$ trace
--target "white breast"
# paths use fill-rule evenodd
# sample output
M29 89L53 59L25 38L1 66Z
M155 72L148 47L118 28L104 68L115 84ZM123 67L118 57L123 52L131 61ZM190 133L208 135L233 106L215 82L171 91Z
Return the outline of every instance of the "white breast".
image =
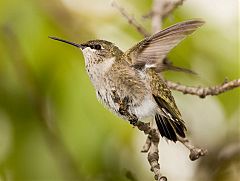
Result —
M104 81L105 73L109 71L109 70L112 66L115 60L115 57L114 57L107 59L101 60L101 57L97 56L95 52L97 50L95 50L88 47L84 49L83 48L83 53L85 61L86 69L89 76L92 82L96 89L99 89L99 86L104 86L101 84L105 83L102 81Z
M110 110L114 113L118 113L119 107L119 105L114 102L112 98L110 93L106 91L108 90L104 89L106 88L102 88L98 90L97 89L96 93L98 100Z
M102 58L96 55L96 50L92 49L88 47L82 50L84 56L85 62L86 67L92 68L94 70L95 68L95 72L97 69L99 73L104 73L110 69L115 60L115 57L110 58L106 59L103 62L102 60L100 61L97 59Z
M83 51L84 57L85 59L86 69L91 80L96 90L97 95L98 99L112 111L116 113L120 116L122 116L118 113L119 109L119 105L114 102L112 98L110 93L108 92L110 88L106 79L105 73L109 71L111 68L115 61L115 57L110 58L103 61L102 60L98 61L97 58L98 58L95 53L93 49L89 48L85 48ZM135 115L140 119L146 118L152 116L156 113L157 107L157 106L151 94L149 93L148 95L147 93L143 99L135 98L134 97L132 102L129 106L129 110L130 114L134 114ZM146 80L145 74L140 74L142 80Z
M99 70L101 74L104 74L109 71L109 70L112 66L115 60L115 57L114 57L107 59L102 62L95 65L97 67L95 68Z

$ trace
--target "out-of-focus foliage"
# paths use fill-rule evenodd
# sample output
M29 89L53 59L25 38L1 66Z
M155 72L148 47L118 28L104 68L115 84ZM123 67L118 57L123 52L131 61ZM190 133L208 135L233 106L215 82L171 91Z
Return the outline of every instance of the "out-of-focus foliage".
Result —
M116 180L127 181L132 175L140 180L153 180L145 156L138 152L145 139L141 133L131 127L127 122L120 119L106 110L95 98L95 93L84 69L84 62L81 52L75 48L47 39L52 35L78 42L99 38L115 42L121 48L125 50L142 38L107 1L61 0L44 0L26 1L13 0L0 2L0 181L6 181L18 180L23 181L83 180L96 181ZM225 149L235 148L239 138L239 99L240 91L236 89L215 97L208 97L202 100L197 97L173 93L187 123L190 137L197 144L208 148L210 155L197 162L193 163L188 160L188 151L180 145L162 143L160 159L163 172L172 180L224 180L235 181L239 176L239 160L235 159L239 152L235 154L229 153ZM188 85L202 85L206 86L220 84L226 76L229 80L240 77L239 66L237 31L237 17L227 23L222 18L212 20L204 11L194 11L194 1L189 0L181 7L165 22L164 27L179 21L196 17L204 19L207 23L192 36L187 39L168 56L177 65L190 68L197 72L199 76L192 76L171 72L165 73L168 79L178 81ZM141 15L148 12L151 8L151 1L121 1L122 5L131 12L135 13L138 20L142 20ZM226 12L230 14L237 14L230 3ZM146 28L150 29L150 21L145 19L143 23ZM201 6L213 6L213 2L208 2ZM219 11L216 5L214 11ZM178 170L183 167L183 171Z

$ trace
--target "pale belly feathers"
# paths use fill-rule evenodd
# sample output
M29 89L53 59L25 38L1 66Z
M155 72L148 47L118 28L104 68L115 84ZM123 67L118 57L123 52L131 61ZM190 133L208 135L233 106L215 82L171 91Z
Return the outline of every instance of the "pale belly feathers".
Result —
M148 89L144 86L145 87L140 87L138 88L143 90L141 95L142 96L138 96L139 92L140 91L135 88L130 88L123 84L121 86L118 90L118 81L113 81L112 76L106 76L106 72L107 72L111 69L114 62L114 59L110 59L99 64L95 67L91 67L86 66L87 71L92 82L96 90L96 94L99 101L105 105L111 111L124 119L127 119L119 113L119 106L118 104L114 102L112 95L112 90L115 90L120 93L120 97L124 99L124 95L129 97L131 101L128 105L128 112L137 116L139 120L140 119L143 119L155 115L157 109L157 105L153 98L150 90L146 90L146 91L143 89ZM146 81L144 77L145 76L139 76L141 80L139 81ZM117 76L118 75L113 76L116 78ZM124 91L124 87L125 89L127 91ZM150 89L150 85L149 88Z

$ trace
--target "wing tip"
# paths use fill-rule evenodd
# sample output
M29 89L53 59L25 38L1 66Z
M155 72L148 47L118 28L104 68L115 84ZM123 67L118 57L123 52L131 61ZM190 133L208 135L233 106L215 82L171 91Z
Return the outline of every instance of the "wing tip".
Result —
M200 27L204 25L205 23L205 21L199 18L195 18L197 19L187 20L191 22L191 24L196 25L194 26Z
M205 24L205 21L199 18L194 18L196 19L187 20L180 22L177 23L172 25L173 26L171 26L167 28L166 27L166 31L168 29L176 28L177 29L181 27L181 28L186 27L194 27L194 29L198 29L196 28L200 27Z

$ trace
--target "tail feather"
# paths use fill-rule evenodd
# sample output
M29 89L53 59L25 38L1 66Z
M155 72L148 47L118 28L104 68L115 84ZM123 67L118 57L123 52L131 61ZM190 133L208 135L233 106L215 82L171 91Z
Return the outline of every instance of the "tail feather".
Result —
M178 135L184 138L185 138L185 132L184 132L186 128L185 129L185 125L180 121L174 121L173 124L174 122L174 126L176 131Z
M166 138L175 142L177 141L177 136L173 127L170 123L169 120L165 117L158 114L156 114L155 117L156 123L160 133L162 137L166 137Z
M177 140L177 135L181 136L181 137L185 138L185 132L184 134L185 128L184 124L180 121L171 119L172 118L168 118L159 114L156 114L155 116L155 120L160 133L162 137L165 137L170 140L176 142Z

